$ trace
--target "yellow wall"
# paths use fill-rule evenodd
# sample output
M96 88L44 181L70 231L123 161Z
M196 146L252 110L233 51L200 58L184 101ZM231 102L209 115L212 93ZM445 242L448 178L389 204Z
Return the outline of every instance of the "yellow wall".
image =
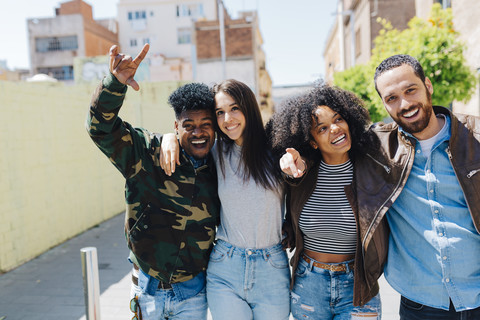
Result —
M124 181L122 176L92 142L85 129L85 119L95 85L66 86L61 83L50 84L0 81L0 233L0 272L5 272L31 259L53 247L124 210ZM181 84L176 82L158 83L141 83L141 91L129 90L120 116L135 126L142 126L155 132L173 132L174 113L167 103L168 95Z

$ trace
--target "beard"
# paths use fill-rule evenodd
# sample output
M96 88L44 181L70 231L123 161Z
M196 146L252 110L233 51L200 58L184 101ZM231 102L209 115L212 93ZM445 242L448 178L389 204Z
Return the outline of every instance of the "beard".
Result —
M394 120L404 131L413 135L417 133L422 132L429 124L432 115L433 109L430 92L427 89L426 94L426 103L422 103L420 102L410 107L406 110L402 110L395 118L392 117ZM421 113L423 110L423 116L415 122L410 122L403 120L402 115L415 109L418 108Z

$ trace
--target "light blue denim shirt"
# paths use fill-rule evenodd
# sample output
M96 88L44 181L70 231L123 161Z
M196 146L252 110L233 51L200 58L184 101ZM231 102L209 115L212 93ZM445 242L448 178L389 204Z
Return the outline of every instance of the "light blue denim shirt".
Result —
M402 295L411 300L431 307L448 310L450 298L457 312L480 307L480 236L476 231L463 194L450 161L448 151L448 141L450 137L450 118L446 117L447 132L434 143L430 154L423 154L418 141L415 146L415 157L412 169L402 193L386 214L391 230L387 263L385 267L385 276L390 285Z

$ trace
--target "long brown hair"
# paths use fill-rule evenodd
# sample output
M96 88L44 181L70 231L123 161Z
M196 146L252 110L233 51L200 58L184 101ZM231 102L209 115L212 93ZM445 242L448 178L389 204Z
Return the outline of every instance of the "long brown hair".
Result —
M233 79L229 79L215 85L212 89L215 95L220 92L226 93L235 101L245 118L245 127L242 134L243 142L241 154L241 161L239 165L243 170L243 178L246 182L251 176L257 184L261 184L264 188L274 189L277 185L280 175L269 149L260 111L256 98L252 90L245 84L239 81ZM216 121L217 133L217 148L219 152L219 160L223 175L225 175L224 168L223 148L225 148L226 154L230 152L234 142L224 133L218 128L218 124Z

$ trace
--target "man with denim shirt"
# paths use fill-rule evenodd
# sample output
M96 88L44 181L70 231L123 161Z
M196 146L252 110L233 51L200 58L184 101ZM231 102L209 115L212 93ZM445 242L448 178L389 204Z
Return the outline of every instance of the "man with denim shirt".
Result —
M149 50L148 43L135 59L119 53L116 45L110 49L110 74L105 77L93 96L87 120L87 130L93 141L125 177L125 198L127 205L125 224L125 233L130 253L130 259L133 263L131 301L130 306L135 315L132 319L144 319L199 320L207 318L207 304L205 290L205 272L219 219L219 204L215 166L209 153L214 143L214 95L205 84L191 83L181 86L170 95L169 101L175 112L175 127L181 149L180 162L175 173L167 176L160 165L160 148L162 136L140 128L135 128L118 117L129 84L135 90L139 90L139 85L134 79L135 72Z
M400 316L402 320L429 319L480 319L480 188L480 118L454 114L444 107L432 107L431 97L433 86L417 60L407 55L395 55L384 60L377 68L375 75L375 85L386 109L396 124L379 125L377 129L381 141L390 148L386 154L402 151L404 169L391 199L391 203L386 215L390 229L387 262L384 269L385 276L390 285L401 294Z

